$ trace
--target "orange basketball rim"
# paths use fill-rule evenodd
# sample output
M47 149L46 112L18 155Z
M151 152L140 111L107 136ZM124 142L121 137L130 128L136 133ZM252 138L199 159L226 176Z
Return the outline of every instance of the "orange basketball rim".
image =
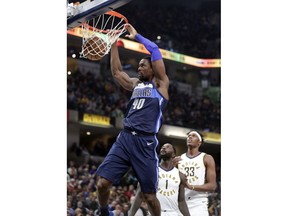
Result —
M109 11L92 19L82 24L82 50L79 57L86 58L93 60L98 60L109 53L112 44L125 32L126 32L126 28L129 23L127 18L121 14L115 11ZM92 41L98 46L87 46L87 43ZM94 54L97 57L93 57ZM98 48L101 47L101 49ZM105 52L102 51L105 50Z

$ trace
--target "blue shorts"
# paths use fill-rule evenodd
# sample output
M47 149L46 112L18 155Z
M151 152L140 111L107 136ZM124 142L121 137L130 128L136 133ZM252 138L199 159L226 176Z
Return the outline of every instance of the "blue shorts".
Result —
M142 192L149 193L156 193L157 189L158 181L158 157L157 153L158 141L155 135L148 135L136 134L131 131L125 130L121 131L112 147L102 163L97 170L97 175L103 177L108 180L115 184L119 182L123 175L127 172L131 166L141 186Z

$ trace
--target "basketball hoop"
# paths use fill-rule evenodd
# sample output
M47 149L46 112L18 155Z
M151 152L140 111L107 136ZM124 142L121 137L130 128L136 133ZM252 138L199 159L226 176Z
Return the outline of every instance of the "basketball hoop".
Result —
M110 52L111 46L126 30L126 25L128 24L128 20L121 14L117 12L113 11L109 11L88 21L82 24L82 50L80 54L80 57L89 59L95 61L100 59L104 56Z

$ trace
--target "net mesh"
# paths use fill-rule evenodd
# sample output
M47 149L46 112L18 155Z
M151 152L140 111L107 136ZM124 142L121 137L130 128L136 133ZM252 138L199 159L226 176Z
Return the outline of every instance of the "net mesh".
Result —
M126 30L126 26L128 23L127 19L122 15L114 11L110 11L106 13L92 19L82 24L82 50L79 57L95 60L99 59L109 53L111 46Z

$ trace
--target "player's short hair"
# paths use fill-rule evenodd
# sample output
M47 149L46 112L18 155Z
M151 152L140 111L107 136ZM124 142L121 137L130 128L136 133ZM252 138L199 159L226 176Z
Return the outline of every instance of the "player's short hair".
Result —
M151 56L146 56L141 59L145 59L148 60L149 63L152 68Z
M176 154L176 149L172 143L168 142L167 143L171 145L175 154Z
M187 137L189 134L189 133L194 132L198 133L201 138L202 142L201 140L202 145L204 143L204 139L203 134L199 131L195 129L192 129L186 133Z
M175 155L176 153L176 147L175 149L174 145L171 144L173 148Z
M176 149L172 143L171 142L167 142L165 143L164 143L161 147L165 144L170 144L172 147L175 154L176 154Z

